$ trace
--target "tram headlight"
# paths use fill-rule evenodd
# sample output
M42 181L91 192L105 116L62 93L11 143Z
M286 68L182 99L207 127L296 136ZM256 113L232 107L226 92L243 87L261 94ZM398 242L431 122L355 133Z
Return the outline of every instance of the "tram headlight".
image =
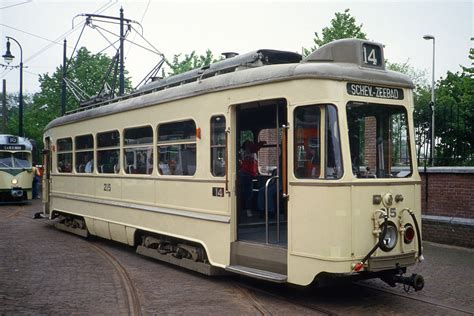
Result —
M404 241L406 244L410 244L413 240L415 236L415 231L412 225L408 223L404 227L405 231L404 236Z
M11 184L14 185L18 184L18 180L15 178L14 177L11 181Z
M381 243L380 247L382 250L387 252L390 251L396 246L398 237L398 231L396 225L392 222L387 222L386 233ZM381 227L382 231L385 230L384 223Z

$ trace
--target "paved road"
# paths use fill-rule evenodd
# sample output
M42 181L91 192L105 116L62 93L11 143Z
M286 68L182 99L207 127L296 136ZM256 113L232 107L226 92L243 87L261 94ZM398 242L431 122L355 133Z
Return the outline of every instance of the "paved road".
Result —
M423 291L406 295L400 286L394 289L377 280L323 289L308 288L304 289L287 286L280 286L233 276L223 277L208 277L136 255L133 248L96 238L85 239L66 233L58 231L45 221L32 219L34 213L41 210L41 202L35 201L27 205L0 205L0 314L191 314L383 314L420 314L459 315L474 314L474 250L424 243L426 261L412 270L425 276L426 286Z

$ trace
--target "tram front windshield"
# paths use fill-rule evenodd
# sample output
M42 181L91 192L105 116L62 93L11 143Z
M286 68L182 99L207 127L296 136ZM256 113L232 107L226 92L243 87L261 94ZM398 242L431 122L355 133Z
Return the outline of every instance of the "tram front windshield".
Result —
M31 168L30 157L30 153L26 152L0 152L0 169L11 168Z
M412 172L412 167L406 109L402 106L398 106L374 104L365 104L350 102L347 106L347 116L349 131L349 137L352 168L353 175L359 178L400 178L409 177Z

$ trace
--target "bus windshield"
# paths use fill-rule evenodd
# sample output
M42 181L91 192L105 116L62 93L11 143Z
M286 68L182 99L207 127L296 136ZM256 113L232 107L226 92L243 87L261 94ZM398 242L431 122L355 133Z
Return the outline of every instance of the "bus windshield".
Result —
M347 116L349 131L349 137L352 166L352 173L358 178L398 178L409 177L412 172L412 166L410 152L410 145L407 120L407 114L405 108L401 106L384 105L376 104L365 104L350 102L347 106Z
M0 152L0 169L13 168L31 168L30 157L30 153L26 152Z

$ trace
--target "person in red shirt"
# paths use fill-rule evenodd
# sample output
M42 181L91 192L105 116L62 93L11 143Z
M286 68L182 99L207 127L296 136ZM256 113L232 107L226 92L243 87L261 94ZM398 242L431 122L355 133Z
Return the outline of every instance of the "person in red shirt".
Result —
M252 141L246 140L242 145L241 157L240 164L240 182L242 202L242 208L249 218L253 215L252 211L252 207L253 189L252 181L258 174L258 167L257 152L264 146L265 142L259 142L258 144L254 144Z

